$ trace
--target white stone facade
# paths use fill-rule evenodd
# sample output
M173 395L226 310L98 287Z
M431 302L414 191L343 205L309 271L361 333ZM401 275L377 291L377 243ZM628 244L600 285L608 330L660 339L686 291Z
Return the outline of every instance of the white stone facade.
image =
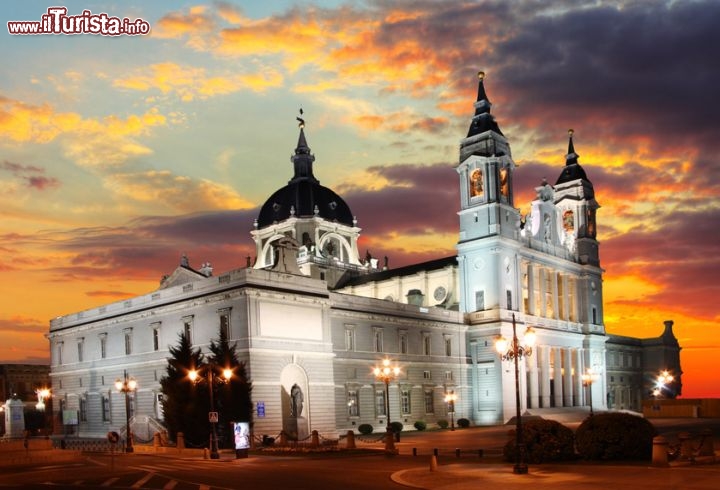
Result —
M608 342L603 320L602 279L595 229L597 204L591 184L577 162L571 138L565 166L555 187L542 182L528 217L522 217L514 204L513 175L515 168L508 143L491 117L481 78L471 129L461 143L458 170L460 193L457 256L390 270L371 257L360 259L356 245L360 230L344 201L314 178L311 154L302 128L294 158L295 177L262 206L261 218L252 234L258 254L255 264L214 276L208 263L194 271L186 257L156 292L53 319L50 323L51 371L55 415L77 413L78 424L71 431L82 436L102 437L110 430L122 430L125 420L125 402L113 383L126 372L137 380L139 388L132 398L133 431L141 441L162 427L160 380L165 373L169 347L177 344L180 332L188 333L193 345L206 351L223 327L236 347L253 385L254 434L276 436L292 418L301 436L315 429L328 438L367 423L382 431L387 423L384 384L375 379L370 368L388 356L400 365L403 373L390 384L390 419L411 428L418 419L430 424L449 417L444 394L456 393L455 418L467 418L474 424L502 424L515 414L515 382L513 365L500 359L493 346L498 335L511 337L514 316L520 339L529 325L537 332L537 347L520 362L521 410L576 407L619 408L638 410L646 389L642 379L650 367L644 359L646 349L654 358L673 359L679 372L679 348L670 327L656 343L615 336ZM304 395L301 410L291 403L291 391L296 385ZM590 368L597 376L589 388L584 386L581 377ZM312 203L298 201L308 188L316 189Z

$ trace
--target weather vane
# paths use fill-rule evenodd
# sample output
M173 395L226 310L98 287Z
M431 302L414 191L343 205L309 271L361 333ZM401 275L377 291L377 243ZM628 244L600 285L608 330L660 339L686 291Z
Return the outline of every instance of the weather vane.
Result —
M305 122L303 118L301 117L296 117L297 121L299 121L299 126L301 129L304 128L305 124ZM304 112L302 108L302 106L299 110L300 116L302 116Z

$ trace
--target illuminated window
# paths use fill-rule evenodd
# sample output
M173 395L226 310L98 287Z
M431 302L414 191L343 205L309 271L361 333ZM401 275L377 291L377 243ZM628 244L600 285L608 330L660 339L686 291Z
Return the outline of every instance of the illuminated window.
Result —
M401 391L401 409L403 414L410 414L411 410L410 390L405 389Z
M424 398L425 410L426 414L430 414L434 413L434 398L432 390L428 390L424 392Z
M352 391L348 391L347 396L348 416L353 417L359 417L359 403L358 392L354 390L350 390Z
M377 390L375 396L376 414L379 416L383 416L387 415L386 411L385 396L385 391L381 390Z

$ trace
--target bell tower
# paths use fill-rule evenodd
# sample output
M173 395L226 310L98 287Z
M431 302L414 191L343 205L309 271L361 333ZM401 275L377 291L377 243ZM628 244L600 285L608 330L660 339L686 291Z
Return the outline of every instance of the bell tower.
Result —
M484 85L485 73L479 71L477 97L474 107L475 111L466 137L461 141L459 163L456 168L460 186L460 208L459 212L460 228L457 250L461 274L461 310L468 312L501 307L511 309L516 302L511 287L506 295L499 293L505 290L505 274L500 273L506 260L500 258L499 250L506 248L505 240L517 240L520 221L519 211L513 206L513 174L515 167L508 142L490 112L492 106L486 94Z

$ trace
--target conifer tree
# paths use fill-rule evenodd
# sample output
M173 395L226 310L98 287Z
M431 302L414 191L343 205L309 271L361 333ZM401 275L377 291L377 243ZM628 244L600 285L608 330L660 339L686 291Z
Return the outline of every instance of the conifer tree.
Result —
M168 430L169 439L176 440L177 432L183 432L187 446L202 446L207 444L209 432L209 424L207 414L209 410L208 393L203 385L193 383L188 376L189 370L202 368L204 361L200 349L193 349L189 339L184 332L180 332L178 345L169 349L171 356L168 360L166 375L160 380L163 396L162 404L164 413L165 424Z
M245 363L239 360L236 349L236 344L230 345L225 331L220 328L217 343L214 339L210 345L210 362L216 364L219 375L225 367L231 369L233 373L232 378L224 383L217 383L215 387L215 403L219 416L219 422L217 428L220 442L226 447L233 447L231 422L252 422L252 404L251 395L252 385L247 376ZM218 376L218 380L224 378Z

